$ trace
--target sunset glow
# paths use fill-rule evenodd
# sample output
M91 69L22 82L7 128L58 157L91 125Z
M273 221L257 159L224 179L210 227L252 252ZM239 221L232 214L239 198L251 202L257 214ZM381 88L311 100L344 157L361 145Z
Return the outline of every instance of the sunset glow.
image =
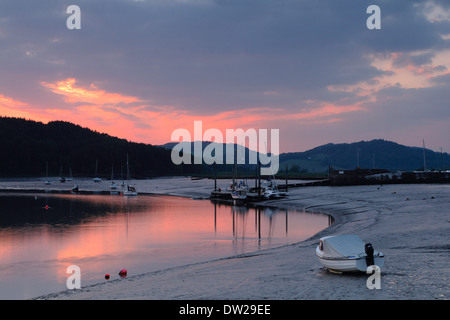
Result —
M3 10L9 19L1 20L0 35L4 56L0 81L0 115L30 119L45 122L63 120L132 141L154 144L170 143L171 133L178 128L191 128L194 121L202 120L205 128L228 129L280 129L282 152L297 151L331 142L353 142L360 139L386 139L413 146L420 145L422 139L428 139L430 148L449 150L448 130L436 131L448 125L448 112L442 101L448 101L447 97L450 78L450 37L445 25L449 20L449 6L429 0L417 3L393 4L383 10L381 30L368 30L364 22L366 8L347 5L340 7L328 0L312 5L302 0L294 3L286 2L275 8L275 2L232 3L226 13L217 1L172 1L169 7L157 1L119 1L111 7L110 18L119 20L125 15L132 18L122 25L110 24L93 3L83 0L79 5L89 18L98 19L94 28L90 19L83 20L81 30L67 30L65 23L57 31L54 26L68 17L64 9L47 22L40 20L44 12L57 12L50 2L42 2L37 10L26 13L26 17L8 8ZM400 124L391 118L391 109L397 114L407 114L416 120ZM33 21L43 29L35 27L32 35L22 30L22 19ZM142 15L151 14L159 16L158 21L141 19ZM381 132L377 123L383 123L385 128ZM323 6L330 6L334 10L322 10Z
M42 112L40 109L36 112L29 110L29 106L25 103L15 100L4 95L0 94L0 115L2 116L23 118L32 119L39 121L46 121L46 118L42 116Z
M446 299L448 263L450 182L450 0L76 0L0 0L0 299L66 300L153 300L170 317L176 314L182 317L253 314L283 318L273 300L332 299ZM193 300L247 299L264 303L210 305L179 302ZM175 300L174 308L157 300ZM353 235L333 239L333 232Z

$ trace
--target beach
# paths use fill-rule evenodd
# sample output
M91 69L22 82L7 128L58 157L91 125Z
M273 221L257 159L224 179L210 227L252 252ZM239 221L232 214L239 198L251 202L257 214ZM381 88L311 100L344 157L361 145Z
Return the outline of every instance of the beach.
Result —
M115 299L179 300L217 299L294 300L316 299L344 300L348 299L381 300L444 300L450 297L450 261L449 257L450 235L450 185L436 184L394 184L340 187L316 186L289 189L289 196L282 199L261 201L258 205L326 213L333 216L335 223L307 240L276 248L209 261L204 261L141 274L134 274L130 271L127 278L107 281L77 289L40 296L36 299L110 300ZM381 289L371 289L367 287L368 274L334 274L324 269L314 254L320 237L335 234L357 234L366 242L371 242L376 250L385 253L385 264L381 269ZM133 180L139 192L189 197L205 202L214 186L214 180L181 178ZM46 189L42 181L23 181L0 181L0 190ZM109 181L103 181L101 186L89 180L77 182L81 190L99 191L109 186ZM72 186L71 181L64 184L53 182L52 189L69 190ZM217 186L225 189L229 181L220 180Z

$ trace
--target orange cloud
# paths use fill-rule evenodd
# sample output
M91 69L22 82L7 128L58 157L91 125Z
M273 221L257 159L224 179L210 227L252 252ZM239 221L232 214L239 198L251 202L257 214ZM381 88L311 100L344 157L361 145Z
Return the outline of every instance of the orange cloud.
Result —
M126 104L132 103L141 101L138 98L130 96L126 96L119 93L109 93L99 89L92 83L89 89L83 88L76 85L76 79L72 78L68 79L59 81L55 83L41 82L44 87L49 88L53 92L64 96L66 101L72 103L76 103L78 102L95 104L100 105L125 103Z
M140 111L143 106L136 106L136 103L142 102L139 98L132 96L124 95L120 93L109 92L99 89L93 83L88 87L78 86L76 78L70 78L53 83L43 82L40 84L52 92L64 96L65 101L72 104L80 104L69 109L65 108L48 110L47 114L51 114L51 120L63 120L68 121L105 133L132 141L150 143L149 138L152 136L144 129L151 127L150 123L156 119L152 118L146 119ZM45 109L40 112L46 112Z
M21 102L0 94L0 106L4 107L15 108L27 105L25 103Z

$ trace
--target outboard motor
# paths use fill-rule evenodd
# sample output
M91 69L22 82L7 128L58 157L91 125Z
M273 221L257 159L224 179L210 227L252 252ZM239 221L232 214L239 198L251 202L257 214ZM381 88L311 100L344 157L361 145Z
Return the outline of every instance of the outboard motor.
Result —
M370 266L375 264L374 261L374 250L371 243L366 243L364 247L365 248L365 252L367 256L366 258L366 262L367 266Z

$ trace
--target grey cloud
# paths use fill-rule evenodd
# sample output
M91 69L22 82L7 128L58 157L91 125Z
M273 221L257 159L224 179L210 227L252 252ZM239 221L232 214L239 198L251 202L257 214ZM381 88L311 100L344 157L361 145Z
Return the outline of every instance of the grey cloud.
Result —
M413 55L408 53L401 55L393 61L395 67L396 66L402 67L411 64L415 66L421 66L427 64L431 64L433 58L434 58L435 54L430 52L431 53L426 53Z
M377 102L366 104L378 117L383 118L391 123L402 124L418 124L425 120L439 120L450 119L450 110L448 107L448 101L450 101L450 93L448 89L448 85L440 85L440 86L412 89L407 89L396 86L387 88L379 91L377 95Z
M431 78L431 82L436 84L449 85L450 83L450 74L446 74L444 75L438 76Z
M374 1L294 0L233 0L181 2L173 1L130 1L120 0L76 1L82 10L82 30L70 31L65 28L65 8L73 1L24 1L26 5L18 6L16 1L4 0L0 5L0 11L8 17L0 26L6 29L6 37L0 38L2 61L0 67L9 74L18 72L31 79L34 87L39 80L54 81L70 77L101 84L104 90L134 95L158 105L172 105L197 113L202 112L213 113L218 111L260 106L269 107L299 108L299 102L306 100L323 100L338 103L358 98L326 90L328 85L354 84L363 81L371 81L384 73L370 66L369 53L377 52L402 51L416 64L427 63L433 54L410 57L407 51L448 45L438 34L443 25L431 24L416 10L421 1L379 1L382 11L382 30L371 31L366 28L366 8ZM37 54L32 58L23 56L26 50L34 50ZM6 77L0 77L0 84L8 86ZM280 93L270 96L263 94L268 91ZM61 61L59 65L48 61Z

